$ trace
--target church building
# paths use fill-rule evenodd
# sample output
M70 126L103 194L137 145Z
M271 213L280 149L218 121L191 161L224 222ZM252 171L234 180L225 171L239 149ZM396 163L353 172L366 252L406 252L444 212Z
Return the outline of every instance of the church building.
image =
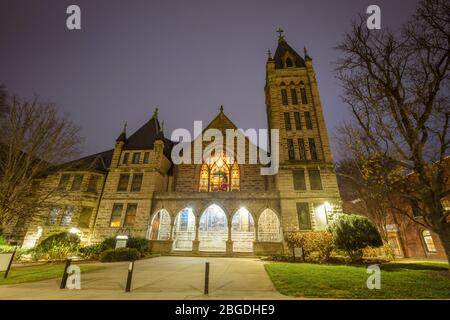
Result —
M266 81L264 89L268 129L279 129L279 169L276 175L260 175L261 164L238 164L235 154L226 151L221 155L212 155L200 164L174 164L170 153L176 143L165 137L157 112L135 132L128 135L125 129L116 139L113 149L77 160L77 167L49 174L44 182L47 186L66 191L66 195L58 205L43 213L29 225L22 246L29 248L50 235L64 230L80 234L82 244L97 243L108 237L147 237L153 253L207 254L212 252L227 255L261 255L282 253L285 248L283 238L291 231L325 230L335 214L341 212L341 204L329 141L312 60L305 50L302 56L289 45L280 31L277 47L273 57L269 50L266 65ZM226 129L238 129L221 106L217 115L205 129L217 129L224 133Z

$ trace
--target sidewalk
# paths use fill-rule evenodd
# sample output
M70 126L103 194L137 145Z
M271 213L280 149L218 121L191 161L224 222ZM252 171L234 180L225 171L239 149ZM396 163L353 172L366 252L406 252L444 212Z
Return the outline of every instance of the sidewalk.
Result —
M129 262L101 264L107 268L81 275L81 290L59 289L60 279L54 279L36 282L4 286L0 286L0 299L86 299L90 300L113 299L129 299L133 300L148 299L173 299L177 300L192 299L227 299L238 300L261 299L289 299L289 297L279 294L274 288L264 268L264 263L258 259L248 258L178 257L167 256L137 261L134 269L131 293L124 293ZM208 297L203 294L205 261L210 261L210 284Z

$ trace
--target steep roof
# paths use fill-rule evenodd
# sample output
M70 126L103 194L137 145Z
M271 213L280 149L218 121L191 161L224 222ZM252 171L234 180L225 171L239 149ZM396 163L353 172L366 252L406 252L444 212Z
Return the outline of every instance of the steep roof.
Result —
M284 68L283 64L283 60L284 58L286 53L289 52L294 59L295 68L296 67L306 67L304 59L290 46L287 43L284 38L280 38L278 42L278 46L275 52L274 59L273 57L275 64L275 68L279 69Z
M106 172L110 165L113 153L113 149L87 156L76 160L71 161L64 165L72 168L70 169L95 169Z
M123 150L138 150L153 149L155 141L159 139L164 141L164 154L170 158L170 154L173 143L169 139L165 138L163 133L162 128L156 115L155 115L129 137L124 139L124 143Z

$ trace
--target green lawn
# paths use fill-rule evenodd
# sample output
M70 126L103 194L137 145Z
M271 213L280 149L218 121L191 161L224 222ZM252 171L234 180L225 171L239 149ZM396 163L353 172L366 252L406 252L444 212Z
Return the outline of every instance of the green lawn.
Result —
M48 264L46 265L35 266L25 267L14 267L11 269L7 279L4 279L4 272L0 272L0 285L13 284L43 280L55 278L59 278L62 276L64 269L64 264ZM105 267L86 264L82 265L79 265L81 273L91 272L101 269Z
M270 263L265 266L268 273L277 290L281 293L290 296L310 298L366 299L418 299L437 298L450 299L450 273L448 269L448 263L443 261L400 261L380 265L381 273L381 289L368 290L366 282L370 274L367 273L367 265L340 265L300 263Z

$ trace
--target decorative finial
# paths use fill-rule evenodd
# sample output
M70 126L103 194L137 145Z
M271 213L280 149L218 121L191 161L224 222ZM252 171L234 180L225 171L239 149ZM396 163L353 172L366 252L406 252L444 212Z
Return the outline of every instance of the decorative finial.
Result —
M164 129L164 121L162 121L161 124L160 128L160 132L163 133Z
M125 121L123 129L123 133L125 133L126 135L127 121Z
M271 51L269 47L267 52L268 56L268 59L271 60L272 58Z
M157 119L158 117L158 107L156 107L153 114L152 119Z
M223 108L224 109L222 104L220 107L220 112L223 112Z
M279 36L278 41L284 41L284 34L283 36L284 30L280 28L277 28L279 29L275 32L279 33Z
M311 60L311 58L308 54L306 47L304 47L304 55L306 60Z

